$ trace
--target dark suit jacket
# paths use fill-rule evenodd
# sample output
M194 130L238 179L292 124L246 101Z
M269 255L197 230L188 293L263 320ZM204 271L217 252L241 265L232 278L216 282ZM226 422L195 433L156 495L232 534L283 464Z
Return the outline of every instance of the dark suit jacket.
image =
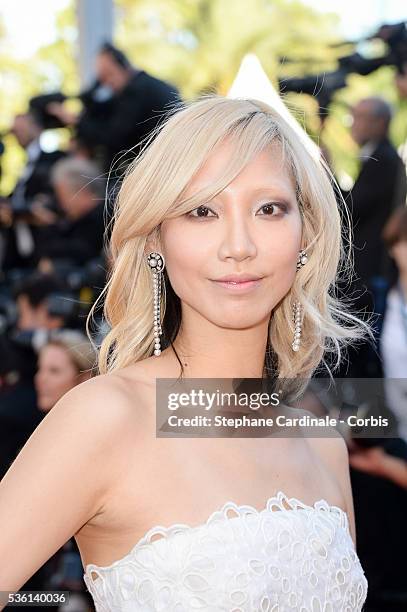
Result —
M14 191L10 196L11 199L18 188L19 195L17 204L29 204L36 195L43 194L54 197L54 192L51 183L50 177L52 166L60 159L64 157L66 153L59 151L48 153L42 151L36 161L32 172L26 181L18 181ZM6 246L2 265L3 269L7 271L12 268L25 268L33 266L33 255L26 256L20 253L18 249L14 227L13 226L2 230L3 237ZM37 227L29 226L35 243L37 242ZM56 210L57 208L55 201L52 208Z
M52 196L54 192L51 183L50 177L52 166L62 158L66 156L66 153L61 151L47 152L42 151L35 162L33 171L25 183L24 194L25 199L29 202L33 198L39 194L46 194Z
M353 229L355 271L364 283L369 284L373 276L380 275L387 276L389 269L389 260L381 235L384 226L394 208L405 202L406 194L406 171L403 163L397 152L388 139L384 139L378 145L368 160L363 162L360 173L351 192L344 194L351 213Z
M43 257L54 259L62 259L69 260L75 265L81 265L85 264L90 260L99 256L103 247L103 241L105 226L105 214L104 204L102 201L91 210L80 218L75 220L61 219L56 224L41 228L40 240L36 252L35 265Z
M139 144L163 118L165 114L170 108L172 103L180 101L179 91L174 86L156 78L144 71L135 73L125 88L112 99L110 118L100 118L91 113L85 112L78 123L77 130L79 139L88 145L93 146L99 145L104 149L105 169L109 170L112 161L119 152L135 147L134 152L119 163L121 164L130 161L140 149Z

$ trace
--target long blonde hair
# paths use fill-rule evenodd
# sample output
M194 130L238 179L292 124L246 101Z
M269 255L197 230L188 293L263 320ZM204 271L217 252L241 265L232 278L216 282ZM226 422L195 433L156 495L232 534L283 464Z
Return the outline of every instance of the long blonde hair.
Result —
M331 369L323 358L326 353L336 355L335 369L339 366L343 347L373 335L370 325L349 312L347 304L338 298L336 283L339 273L346 279L352 274L350 251L346 253L341 233L343 212L338 205L335 195L333 178L323 159L315 154L315 144L299 138L295 131L280 114L263 102L250 99L229 99L215 95L208 95L173 112L150 139L127 170L116 201L109 250L110 268L107 283L99 299L105 296L104 315L110 329L100 345L98 366L100 373L111 372L153 355L154 351L152 282L144 251L147 238L153 235L159 240L159 226L164 219L184 214L222 191L254 156L273 142L279 143L285 160L295 179L298 203L303 225L303 240L308 256L308 263L298 271L292 288L275 307L270 319L268 347L265 358L267 376L272 366L280 378L302 378L299 389L305 388L307 379L314 373L322 361L331 377ZM208 188L187 198L183 195L190 181L217 145L227 137L233 139L237 151L222 176ZM162 299L163 325L162 349L171 344L178 332L181 314L180 301L171 288L168 277L164 271L166 290ZM293 303L298 299L304 308L301 349L294 353L291 346L294 332L292 316ZM88 318L92 316L96 303Z

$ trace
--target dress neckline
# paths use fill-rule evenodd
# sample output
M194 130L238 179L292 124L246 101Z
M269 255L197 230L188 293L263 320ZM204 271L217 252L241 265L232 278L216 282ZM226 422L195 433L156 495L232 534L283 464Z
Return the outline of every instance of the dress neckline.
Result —
M281 489L277 494L268 498L263 509L259 510L250 505L243 504L239 505L232 501L225 502L221 508L212 512L207 520L195 526L184 523L174 523L167 527L160 525L156 525L150 528L138 541L126 555L108 565L102 566L90 563L85 566L84 573L91 581L96 582L91 576L91 571L106 570L112 569L130 557L142 546L152 546L176 533L196 531L216 522L225 520L230 521L249 515L260 516L271 511L276 514L299 511L327 512L335 515L340 519L340 524L347 532L350 538L351 537L347 512L338 506L330 504L322 498L309 505L294 497L289 498ZM230 510L236 511L236 516L230 517L226 514ZM161 535L160 539L152 540L153 535ZM284 503L288 504L289 508L285 507Z

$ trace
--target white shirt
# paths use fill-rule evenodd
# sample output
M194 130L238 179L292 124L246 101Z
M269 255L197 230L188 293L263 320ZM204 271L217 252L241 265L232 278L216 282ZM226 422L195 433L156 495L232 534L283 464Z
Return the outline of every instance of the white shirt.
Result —
M376 149L378 145L378 142L371 140L373 141L369 141L362 146L359 151L359 159L360 159L362 163L364 163L370 159L373 153Z

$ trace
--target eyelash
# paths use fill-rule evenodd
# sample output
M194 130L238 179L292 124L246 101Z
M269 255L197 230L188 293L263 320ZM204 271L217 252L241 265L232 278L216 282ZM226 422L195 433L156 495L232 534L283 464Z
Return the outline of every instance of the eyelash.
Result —
M208 207L204 205L201 205L185 214L187 218L204 219L213 218L213 217L193 215L192 213L200 209L205 209L214 212ZM286 204L278 202L270 202L261 206L259 210L267 206L278 206L285 214L288 210L288 206ZM272 215L265 214L260 216L265 216L274 217L280 215L276 215L270 214Z

